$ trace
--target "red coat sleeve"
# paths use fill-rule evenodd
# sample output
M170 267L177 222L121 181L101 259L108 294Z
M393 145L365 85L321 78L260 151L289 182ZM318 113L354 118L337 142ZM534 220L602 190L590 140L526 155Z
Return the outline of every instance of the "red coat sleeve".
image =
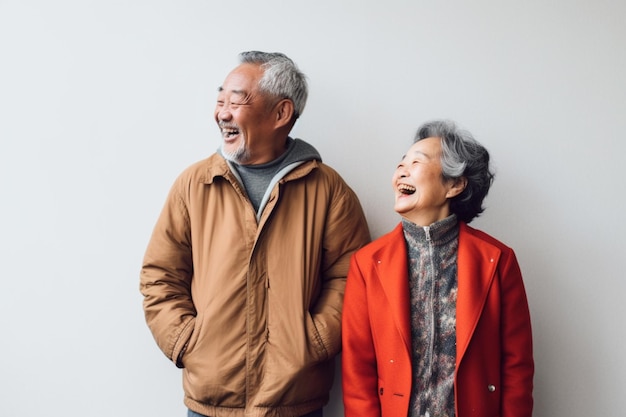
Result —
M532 348L532 337L530 315L521 273L515 256L512 249L503 261L500 274L502 303L501 304L501 316L502 332L501 336L502 356L502 417L528 417L532 416L533 402L532 398L534 367Z
M381 417L380 406L377 391L377 371L375 351L369 317L367 291L364 276L354 256L350 264L347 281L343 308L342 325L342 383L345 417Z

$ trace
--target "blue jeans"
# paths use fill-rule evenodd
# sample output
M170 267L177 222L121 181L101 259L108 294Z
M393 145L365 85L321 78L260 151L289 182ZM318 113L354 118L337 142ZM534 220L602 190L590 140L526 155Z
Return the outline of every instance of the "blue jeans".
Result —
M301 416L302 417L323 417L323 413L321 408L305 415ZM188 414L187 417L208 417L210 416L205 416L201 414L195 412L191 410L188 410Z

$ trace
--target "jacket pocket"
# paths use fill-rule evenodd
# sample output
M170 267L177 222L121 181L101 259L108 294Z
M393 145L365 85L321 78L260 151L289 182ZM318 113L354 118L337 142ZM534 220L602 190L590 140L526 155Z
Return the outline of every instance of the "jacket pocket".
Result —
M183 347L178 355L177 366L182 367L186 367L186 362L188 357L192 354L193 350L197 343L201 329L202 325L202 315L200 314L192 319L193 325L190 335L181 334L181 338L186 336L187 340L180 340L180 343L184 343Z
M306 317L306 328L310 346L313 354L312 358L315 363L323 362L329 359L328 351L318 330L312 315L309 312Z

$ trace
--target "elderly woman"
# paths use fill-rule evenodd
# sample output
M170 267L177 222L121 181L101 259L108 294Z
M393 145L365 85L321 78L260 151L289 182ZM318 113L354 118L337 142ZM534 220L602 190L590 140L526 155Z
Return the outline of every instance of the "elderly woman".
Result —
M343 311L343 335L342 374L345 417L470 417L531 417L533 404L532 391L534 370L530 316L521 273L513 250L487 234L467 225L483 211L483 203L493 180L488 151L469 134L448 121L432 121L419 128L414 142L395 170L392 181L395 192L395 209L402 217L401 223L392 231L359 250L352 258L347 281Z

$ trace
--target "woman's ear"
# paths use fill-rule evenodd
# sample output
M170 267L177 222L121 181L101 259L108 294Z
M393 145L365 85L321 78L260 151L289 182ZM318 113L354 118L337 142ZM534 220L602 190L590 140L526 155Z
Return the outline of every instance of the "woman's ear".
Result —
M455 197L461 193L462 193L465 188L467 185L467 178L465 177L461 177L451 181L452 184L448 191L446 195L447 198L451 198Z
M288 123L292 122L294 111L294 106L292 101L288 99L282 99L276 104L275 109L276 121L277 127L281 127L288 124Z

